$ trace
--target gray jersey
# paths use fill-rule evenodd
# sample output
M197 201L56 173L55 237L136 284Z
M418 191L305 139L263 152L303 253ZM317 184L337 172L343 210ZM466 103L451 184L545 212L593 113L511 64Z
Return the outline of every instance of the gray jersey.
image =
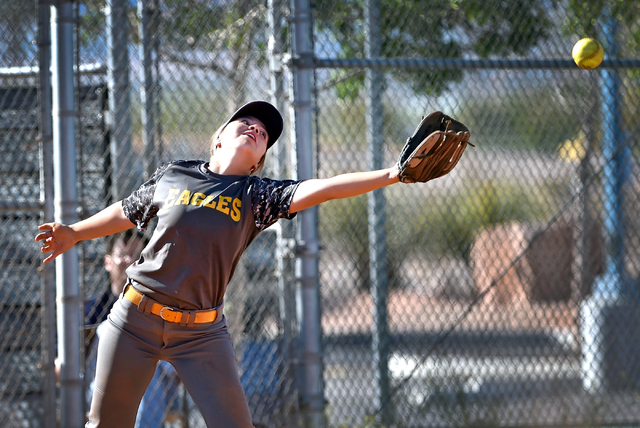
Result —
M289 213L290 202L300 181L287 180L281 181L248 176L216 174L207 169L205 161L174 161L158 168L151 179L123 201L124 214L143 231L154 217L159 218L151 239L138 260L127 269L128 276L137 283L136 288L158 302L184 309L209 309L222 303L224 294L242 253L259 233L281 218L291 219L296 215Z

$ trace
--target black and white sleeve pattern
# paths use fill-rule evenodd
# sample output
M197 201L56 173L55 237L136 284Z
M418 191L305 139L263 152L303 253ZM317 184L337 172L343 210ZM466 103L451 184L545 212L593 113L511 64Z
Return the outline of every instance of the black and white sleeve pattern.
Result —
M171 163L166 163L159 167L148 181L143 184L129 196L122 201L123 210L125 215L131 222L135 224L140 231L145 231L149 223L156 215L158 211L158 207L152 203L157 183L164 173L171 165Z
M300 182L295 180L275 180L264 178L260 179L256 178L251 186L251 192L252 206L256 227L260 230L264 230L281 218L288 219L294 218L296 213L290 214L289 209L292 198Z

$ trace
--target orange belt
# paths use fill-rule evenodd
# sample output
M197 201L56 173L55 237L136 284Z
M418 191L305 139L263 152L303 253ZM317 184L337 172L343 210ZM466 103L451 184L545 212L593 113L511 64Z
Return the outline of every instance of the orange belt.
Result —
M150 312L168 322L184 324L197 323L211 323L217 320L219 309L199 310L183 310L163 305L147 297L148 301L145 306L150 306ZM139 292L128 283L125 288L124 297L126 298L137 306L139 306L145 295Z

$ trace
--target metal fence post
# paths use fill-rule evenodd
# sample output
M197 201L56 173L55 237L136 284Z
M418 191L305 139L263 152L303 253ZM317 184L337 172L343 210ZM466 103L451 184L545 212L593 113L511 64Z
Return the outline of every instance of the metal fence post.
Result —
M295 270L291 251L293 247L290 243L295 242L295 230L293 222L280 222L273 226L277 232L276 250L279 293L280 316L282 325L281 339L283 390L280 409L284 415L284 426L289 427L297 426L297 412L291 408L291 402L295 400L295 388L291 387L295 385L295 328L296 324L295 295L295 285L287 273ZM284 9L286 2L282 0L268 0L268 7L270 85L272 101L279 111L284 112L286 107L285 78L285 67L283 59L286 47L286 41L284 29ZM271 149L276 151L275 156L271 156L274 173L278 177L288 177L291 169L287 162L291 155L289 147L285 142L290 139L281 138L280 143Z
M317 233L318 221L318 207L313 207L298 213L298 248L296 264L296 276L299 283L297 300L300 319L299 325L301 345L302 384L300 385L301 403L304 426L316 428L323 426L324 404L321 352L320 297L319 288L318 256L319 246ZM295 122L295 139L297 150L297 170L299 179L311 179L314 175L314 166L312 140L312 100L313 60L314 55L311 42L311 14L309 0L293 0L293 27L292 48L294 60L293 79L293 102Z
M73 3L67 2L53 7L51 17L52 26L53 124L53 146L55 193L55 220L69 225L78 221L78 201L76 183L76 122L77 114L75 102L74 73L74 41ZM56 259L58 354L60 362L61 407L61 426L71 428L84 426L84 395L80 361L80 327L82 323L80 307L78 250L75 246Z
M138 0L137 9L139 22L138 29L140 40L138 48L142 64L140 75L141 84L140 89L140 95L142 111L141 117L142 129L142 138L144 151L143 162L143 173L145 180L151 177L158 165L156 143L155 107L156 103L155 98L155 91L156 85L153 72L154 40L156 36L153 32L155 28L152 21L155 20L155 10L149 7L148 0Z
M54 194L52 105L51 94L52 89L51 78L51 7L49 3L38 1L38 50L39 72L40 122L40 201L42 205L44 222L50 222L54 220ZM55 268L53 264L43 265L42 284L42 327L43 331L42 358L42 363L44 371L43 390L43 428L52 428L56 427L56 392L55 361L56 351Z
M637 356L634 346L634 334L638 334L636 325L630 318L629 314L637 311L638 292L628 278L625 265L624 220L625 209L623 188L628 168L626 148L622 132L620 103L621 98L618 71L606 69L601 72L602 120L602 156L604 164L602 177L603 183L603 224L607 257L604 274L595 280L593 293L582 306L581 310L584 320L582 329L583 343L583 384L586 389L596 392L602 388L610 390L620 388L621 381L612 377L610 368L619 364L621 360L628 364L635 363ZM613 19L609 19L602 30L608 54L616 58L618 49L616 40L617 24ZM637 381L637 373L627 375L632 382ZM619 324L611 335L610 325ZM625 373L630 367L616 367ZM625 354L629 357L623 360Z
M114 202L133 191L133 183L125 181L129 176L133 168L131 140L131 120L129 66L129 33L128 29L129 23L127 12L128 5L126 0L106 0L105 9L107 25L108 85L109 109L106 118L110 135L112 179L111 195Z
M624 142L621 130L620 98L620 79L617 70L604 69L602 73L602 89L603 141L602 154L605 162L603 171L604 189L604 225L610 257L606 269L605 277L596 292L605 293L610 292L623 293L626 297L630 297L625 274L623 233L624 227L623 211L624 205L622 189L625 175L624 160ZM608 51L615 57L617 52L616 33L616 23L612 20L605 26L605 34ZM615 291L610 287L616 287Z
M391 422L388 361L389 357L389 338L387 324L387 299L388 279L385 224L385 207L386 203L383 189L368 193L368 226L370 269L370 287L373 301L372 348L374 359L376 383L376 409L380 411L382 425L388 426ZM368 68L366 72L366 125L369 169L374 170L383 168L383 107L382 103L383 81L382 69ZM365 7L366 31L365 46L367 58L380 58L380 9L378 0L368 0Z

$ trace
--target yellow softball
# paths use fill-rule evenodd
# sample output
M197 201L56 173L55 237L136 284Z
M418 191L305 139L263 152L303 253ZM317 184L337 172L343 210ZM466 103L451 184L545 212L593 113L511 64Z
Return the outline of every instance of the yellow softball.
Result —
M598 67L604 59L604 51L602 46L597 40L590 38L583 38L575 44L572 50L572 56L576 64L583 69L592 69Z

